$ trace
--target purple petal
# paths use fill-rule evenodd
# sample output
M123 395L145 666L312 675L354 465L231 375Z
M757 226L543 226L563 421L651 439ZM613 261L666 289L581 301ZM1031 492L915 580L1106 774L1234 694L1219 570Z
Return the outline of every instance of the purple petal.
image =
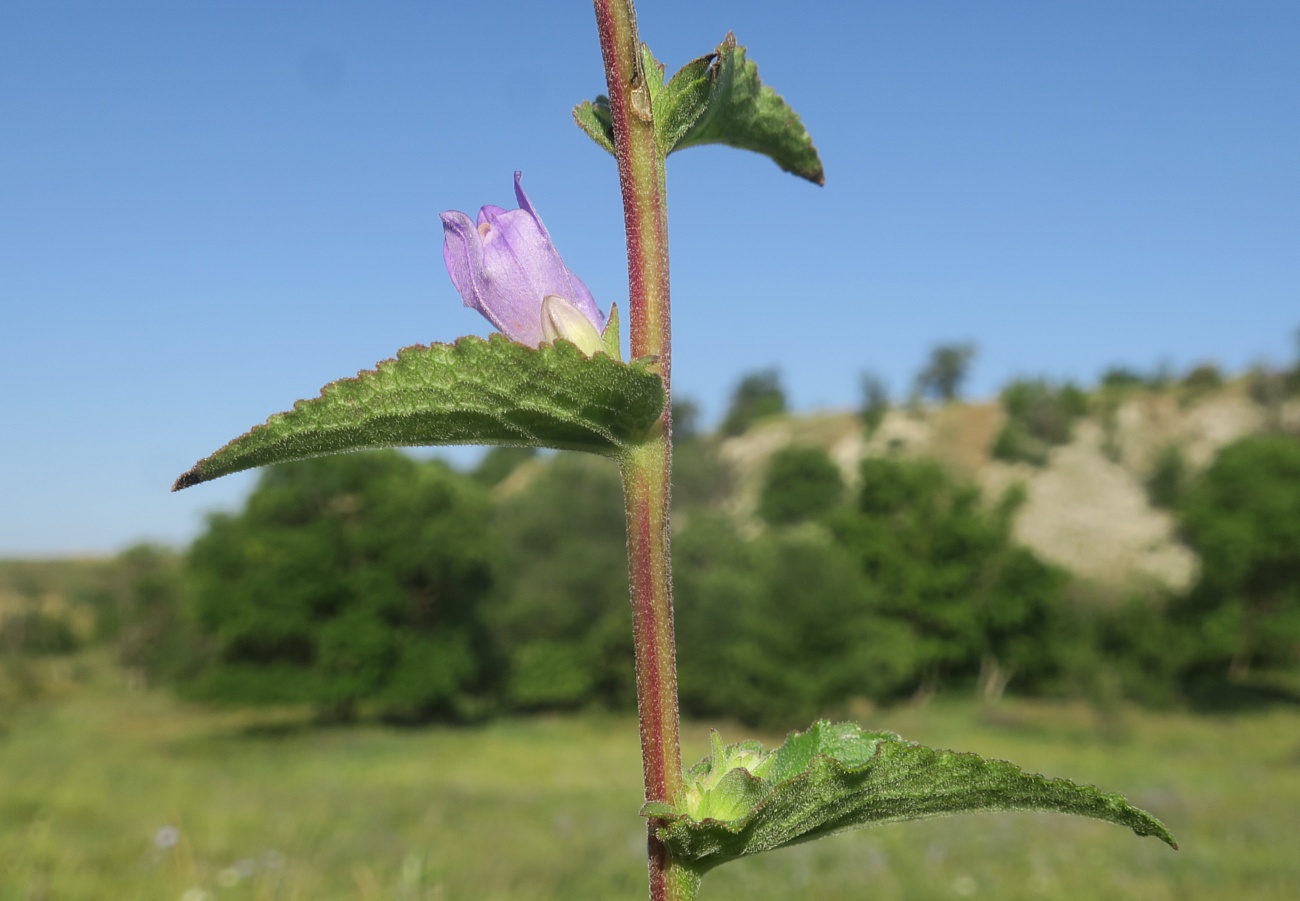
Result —
M465 305L474 309L486 317L500 330L505 331L494 316L481 291L482 249L477 229L474 223L466 214L454 210L441 214L444 230L444 261L454 286L461 295Z
M496 219L507 212L503 208L493 205L485 205L480 210L478 217L477 224L481 227L485 222L490 224Z
M542 233L549 242L551 240L549 234L536 211L532 205L522 187L522 171L517 170L514 174L514 189L519 208L524 211L534 219Z
M441 215L444 228L444 257L451 279L467 305L477 310L507 337L535 348L545 339L542 327L542 306L545 296L554 295L568 300L600 330L605 319L585 285L565 265L520 184L521 173L516 173L516 195L522 207L514 211L487 204L480 209L476 223L463 213L451 211Z
M591 319L598 329L604 329L605 318L585 284L563 264L544 224L529 200L522 187L522 171L515 171L515 194L521 210L527 212L536 223L539 230L548 242L564 270L565 278L563 284L565 290L550 290L545 294L555 294L569 300Z

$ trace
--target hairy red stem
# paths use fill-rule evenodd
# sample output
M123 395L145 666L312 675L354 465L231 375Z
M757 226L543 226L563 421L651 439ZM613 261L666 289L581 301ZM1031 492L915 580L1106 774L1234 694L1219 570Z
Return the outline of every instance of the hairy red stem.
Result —
M629 566L636 661L636 677L646 800L676 803L683 792L673 619L669 520L671 473L671 406L664 413L657 437L625 455L622 466L627 515ZM594 4L607 81L620 186L623 198L628 252L631 354L634 359L653 356L670 398L671 346L665 168L655 136L649 89L631 0L595 0ZM651 901L687 901L694 897L698 876L673 864L665 847L655 838L653 820L648 833L648 863Z

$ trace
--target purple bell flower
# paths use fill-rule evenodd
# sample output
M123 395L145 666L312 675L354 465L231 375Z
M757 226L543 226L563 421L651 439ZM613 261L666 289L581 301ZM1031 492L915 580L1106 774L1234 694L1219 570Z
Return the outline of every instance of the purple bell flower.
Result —
M482 206L476 222L463 212L449 211L441 214L444 230L444 259L451 278L466 305L478 311L509 339L533 347L561 336L576 343L587 355L603 349L598 340L606 320L583 282L566 267L543 224L521 187L521 172L515 172L515 192L520 208L508 211L493 205Z

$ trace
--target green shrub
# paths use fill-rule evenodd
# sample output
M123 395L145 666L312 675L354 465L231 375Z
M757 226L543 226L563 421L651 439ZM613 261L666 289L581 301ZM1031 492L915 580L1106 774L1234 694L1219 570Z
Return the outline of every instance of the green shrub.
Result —
M675 429L674 434L672 497L675 517L686 516L699 509L716 509L732 497L735 487L735 475L730 464L719 456L717 441L699 437L678 441Z
M1103 372L1100 382L1101 386L1106 389L1124 389L1141 387L1147 384L1147 378L1135 370L1121 366L1113 366Z
M813 519L823 515L838 505L844 495L845 485L840 469L821 448L806 446L789 446L775 453L769 463L760 495L758 513L766 522L773 524L787 524Z
M1195 366L1188 371L1179 382L1178 398L1181 405L1186 405L1194 404L1206 396L1220 390L1224 384L1224 377L1218 366L1212 363L1203 363Z
M1265 410L1267 418L1267 428L1274 431L1282 431L1285 423L1285 413L1284 406L1289 398L1300 393L1300 364L1290 371L1257 365L1249 374L1247 380L1247 390L1251 399Z
M1008 418L994 442L992 453L995 458L1010 461L1022 461L1037 465L1046 464L1051 447L1069 442L1076 420L1088 412L1088 397L1072 383L1054 385L1044 379L1022 379L1011 382L1002 392L1002 401Z
M861 416L866 434L869 438L881 426L890 407L889 394L884 382L877 376L871 373L864 373L861 378L862 402Z
M1096 699L1098 694L1113 692L1149 706L1168 707L1180 699L1180 674L1193 653L1194 634L1169 618L1166 601L1160 598L1130 596L1115 606L1096 609L1089 618L1096 654L1093 664L1095 682L1088 693Z
M673 397L671 411L672 423L672 432L674 443L683 443L692 441L699 437L699 431L700 409L697 403L688 398Z
M503 683L496 686L505 705L522 709L561 708L592 704L619 709L631 709L635 698L632 661L632 636L626 556L626 531L618 470L610 460L563 452L552 459L523 490L500 503L495 513L497 543L495 588L483 612L491 633L494 659L500 661Z
M537 449L529 447L514 447L503 446L489 448L472 473L474 479L488 487L493 487L505 480L522 464L534 458L537 454Z
M864 486L854 509L839 509L829 518L834 540L829 544L816 532L780 531L746 542L725 519L695 518L675 542L682 697L687 709L699 715L735 715L772 728L836 712L858 698L888 700L927 685L983 683L981 689L993 695L1008 683L1023 691L1060 690L1065 671L1074 667L1080 629L1068 599L1069 577L1010 540L1010 519L1022 494L1011 493L991 510L983 506L978 489L960 483L932 462L870 459L863 463Z
M148 685L190 677L205 665L209 650L196 628L185 586L182 556L172 549L158 545L140 544L128 548L114 559L99 584L86 598L96 612L96 639L112 647L119 663L128 669L139 685Z
M595 695L594 668L586 650L580 641L563 642L539 640L520 646L510 661L509 681L507 688L507 699L512 706L522 709L548 709L576 707L590 702Z
M728 410L720 427L721 435L733 437L743 433L753 424L760 419L785 412L786 402L784 391L781 386L778 372L774 369L767 369L745 375L735 389Z
M869 458L862 462L862 486L857 504L830 519L838 542L856 561L881 600L880 612L907 625L916 638L916 659L921 678L934 686L946 681L971 681L992 670L1010 675L1021 690L1039 690L1058 676L1064 645L1073 640L1067 594L1070 582L1067 573L1038 559L1032 552L1014 543L1010 531L1015 499L986 510L977 487L959 482L934 461Z
M1191 669L1243 677L1255 667L1296 667L1300 662L1300 507L1300 441L1284 434L1247 437L1223 448L1209 468L1188 491L1178 508L1180 525L1187 540L1202 559L1197 585L1175 604L1172 612L1179 625L1196 633L1198 643Z
M1171 367L1166 361L1147 373L1123 366L1113 366L1102 373L1101 384L1102 389L1120 391L1136 388L1143 388L1159 391L1167 388L1173 379Z
M1181 381L1182 387L1190 392L1198 394L1216 390L1222 387L1224 380L1222 373L1218 366L1212 363L1202 363L1192 368L1186 373Z
M190 550L187 569L193 587L199 626L213 646L213 660L189 686L194 695L238 701L312 701L331 714L347 715L360 701L373 701L390 714L405 716L456 716L473 706L489 675L480 603L491 584L487 499L481 487L438 461L419 462L391 451L316 458L265 470L241 513L214 516Z
M1157 456L1145 484L1148 498L1153 506L1168 509L1175 508L1186 489L1189 473L1185 454L1178 445L1170 444L1164 447Z
M66 654L76 650L79 645L76 635L70 624L65 618L37 610L29 610L8 616L0 622L0 650L5 654L23 656L42 656Z
M996 459L1008 462L1022 462L1037 466L1045 466L1049 459L1050 445L1043 441L1034 437L1023 424L1009 419L999 431L990 450L991 455Z
M960 394L976 352L975 345L968 343L935 345L925 366L918 374L915 381L915 392L918 397L927 397L945 403L955 400Z
M685 711L698 716L725 716L772 728L789 727L823 715L838 715L854 699L891 697L915 681L915 643L906 625L881 614L879 599L845 551L833 543L806 533L773 533L752 541L743 540L731 525L717 518L695 520L676 542L680 690Z

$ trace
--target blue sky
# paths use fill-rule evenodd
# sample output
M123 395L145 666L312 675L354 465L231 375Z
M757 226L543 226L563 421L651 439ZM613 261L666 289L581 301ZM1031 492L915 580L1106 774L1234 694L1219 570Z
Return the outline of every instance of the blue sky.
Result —
M490 330L456 295L441 264L439 211L512 204L511 173L517 169L568 262L605 306L626 296L622 225L614 164L571 124L569 108L604 89L590 6L584 3L48 3L0 6L0 375L0 556L112 551L141 538L183 543L202 527L204 510L235 507L253 482L247 473L171 496L169 482L197 459L272 413L407 346ZM827 166L826 187L810 187L756 155L705 147L669 159L676 387L715 421L742 371L778 365L795 407L852 406L865 368L902 392L934 342L966 339L979 345L970 393L985 396L1019 373L1092 381L1108 365L1185 367L1210 358L1231 369L1291 359L1300 307L1300 4L1292 2L785 2L642 2L641 35L672 70L734 30L765 77L802 114Z

